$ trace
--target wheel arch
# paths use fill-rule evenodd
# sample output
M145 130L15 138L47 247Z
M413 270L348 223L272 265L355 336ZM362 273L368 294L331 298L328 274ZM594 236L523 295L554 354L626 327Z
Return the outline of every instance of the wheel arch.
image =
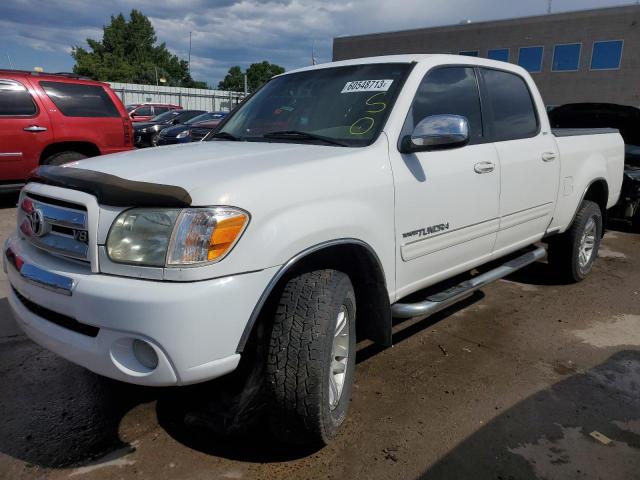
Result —
M40 156L39 164L43 164L45 160L53 155L67 151L72 151L80 153L90 157L97 156L101 154L100 150L94 143L86 141L66 141L62 142L57 142L47 145L43 150Z
M344 238L326 241L303 250L284 263L264 290L255 306L244 330L236 351L242 353L258 324L269 320L269 315L277 303L283 287L291 276L301 272L314 269L331 268L345 272L350 278L355 289L357 315L358 319L367 319L356 323L358 337L365 337L385 346L390 346L392 322L389 298L386 283L385 273L379 258L374 249L364 241L353 238Z
M587 200L595 202L600 208L603 218L603 233L604 233L607 217L607 206L609 195L609 188L606 179L600 177L591 181L585 189L583 194L578 204L570 225L573 224L583 202L583 201Z

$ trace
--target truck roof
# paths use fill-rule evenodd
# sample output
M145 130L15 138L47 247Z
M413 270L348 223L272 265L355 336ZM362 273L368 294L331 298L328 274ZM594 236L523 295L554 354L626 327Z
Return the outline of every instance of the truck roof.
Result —
M304 67L286 72L281 75L305 71L344 66L369 64L384 63L419 63L428 61L449 64L456 63L460 64L484 66L506 70L517 71L521 73L526 71L519 66L514 64L500 61L477 57L449 54L404 54L400 55L393 55L366 57L325 63Z

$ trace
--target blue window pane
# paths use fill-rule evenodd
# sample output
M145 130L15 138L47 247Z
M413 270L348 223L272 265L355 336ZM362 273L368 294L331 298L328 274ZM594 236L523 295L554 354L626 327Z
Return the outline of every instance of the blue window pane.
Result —
M487 58L500 61L507 62L509 61L509 49L504 48L506 49L492 49L488 50L488 53Z
M475 50L476 51L460 51L459 54L460 55L476 57L480 56L479 55L479 51Z
M529 72L540 72L542 69L543 47L524 47L519 49L519 55L518 64Z
M581 44L567 44L563 45L556 45L554 48L553 64L552 69L554 71L577 71L579 68L580 60Z
M620 68L623 43L622 41L603 41L599 42L594 42L591 63L591 70L616 69Z

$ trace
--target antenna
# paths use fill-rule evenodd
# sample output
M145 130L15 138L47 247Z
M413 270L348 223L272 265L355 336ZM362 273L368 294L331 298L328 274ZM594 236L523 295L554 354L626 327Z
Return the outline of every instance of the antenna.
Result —
M192 33L190 30L189 35L189 43L188 62L188 72L190 76L190 60L191 56L192 38Z
M312 65L316 65L317 63L317 61L315 55L315 40L313 40L312 43L312 50L311 55Z
M10 56L8 52L6 52L6 55L11 69L14 69L12 61Z

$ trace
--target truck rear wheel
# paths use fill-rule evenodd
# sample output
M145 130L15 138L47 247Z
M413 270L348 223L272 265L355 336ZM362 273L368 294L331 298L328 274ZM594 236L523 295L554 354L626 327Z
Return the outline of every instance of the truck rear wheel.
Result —
M340 426L345 420L351 395L355 363L355 324L356 306L354 290L349 277L342 272L327 269L303 273L289 280L284 289L277 308L270 340L267 364L267 390L270 421L273 433L281 440L290 443L321 446L327 444L335 437Z
M595 202L584 200L580 207L572 225L566 232L551 240L549 244L549 251L548 260L550 265L556 269L563 279L573 282L578 282L584 279L589 273L597 256L602 237L603 221L602 213L599 206Z
M43 165L60 165L71 162L87 158L87 156L81 153L73 151L64 151L52 155L43 160Z

